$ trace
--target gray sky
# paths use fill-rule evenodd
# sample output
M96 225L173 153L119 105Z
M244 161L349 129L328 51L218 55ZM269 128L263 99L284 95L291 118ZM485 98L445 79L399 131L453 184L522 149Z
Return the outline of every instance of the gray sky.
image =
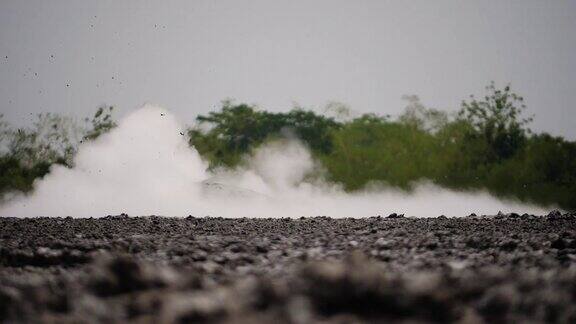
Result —
M240 102L255 103L268 110L289 110L294 102L310 108L320 108L329 101L341 101L359 112L399 114L405 105L401 98L402 94L417 94L427 106L454 111L468 94L480 94L491 79L502 85L511 81L513 89L525 97L530 113L537 114L532 128L576 140L576 1L363 1L359 0L239 1L84 1L0 0L0 110L11 123L24 124L30 121L30 113L55 112L82 117L91 115L102 103L118 106L120 116L146 102L159 104L173 111L189 124L196 115L217 108L222 99L233 98Z

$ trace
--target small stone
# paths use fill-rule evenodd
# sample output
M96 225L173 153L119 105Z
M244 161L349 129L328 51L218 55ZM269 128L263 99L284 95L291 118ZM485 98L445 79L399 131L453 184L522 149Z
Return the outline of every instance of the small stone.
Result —
M379 238L375 243L376 247L377 247L380 249L389 249L392 247L393 243L391 240L387 240L383 238Z
M197 250L199 251L194 252L191 257L193 261L203 261L207 260L208 254L206 251L202 250Z
M516 249L518 245L516 241L510 240L501 244L500 247L502 250L510 252Z
M215 294L204 293L202 294L177 294L173 296L164 304L161 315L161 322L170 323L203 322L214 322L226 314L226 309L224 304L219 296Z
M561 250L566 248L567 246L565 240L561 238L559 238L555 240L551 243L551 248Z
M267 244L263 242L259 242L261 243L257 243L255 248L256 252L261 253L267 253L269 251L268 244Z
M547 216L547 218L556 219L556 218L560 218L562 217L562 213L561 212L557 210L554 210L550 212Z

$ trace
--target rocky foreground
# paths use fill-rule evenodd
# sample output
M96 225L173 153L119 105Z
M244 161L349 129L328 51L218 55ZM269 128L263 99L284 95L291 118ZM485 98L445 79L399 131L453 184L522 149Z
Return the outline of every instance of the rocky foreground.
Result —
M0 218L0 322L118 322L317 323L388 322L459 322L463 323L504 322L576 322L576 215L553 212L547 216L517 215L500 215L493 217L432 218L426 219L405 218L398 215L357 219L333 219L325 217L294 219L248 219L135 217L121 216L96 219L49 218L26 219Z

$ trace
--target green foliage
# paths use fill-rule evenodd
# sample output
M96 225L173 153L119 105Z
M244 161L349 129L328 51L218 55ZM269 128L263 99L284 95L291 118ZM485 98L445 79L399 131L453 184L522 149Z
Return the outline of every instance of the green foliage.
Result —
M463 101L459 117L472 125L475 132L470 132L468 136L475 137L481 137L488 145L490 149L487 153L490 160L494 160L498 161L512 157L518 151L522 148L526 140L526 133L530 131L523 128L532 121L532 118L521 118L522 111L526 108L523 102L523 98L511 91L509 84L502 90L496 88L493 81L486 88L487 93L483 100L477 100L473 95L470 102Z
M508 196L516 196L522 199L535 201L544 204L557 204L571 210L576 209L576 152L576 143L566 141L561 138L551 136L547 134L541 134L529 138L523 151L503 163L496 165L491 169L486 181L487 185L495 193Z
M71 118L62 116L55 114L48 113L44 114L38 114L36 120L30 128L19 128L15 129L9 128L5 132L8 154L17 160L26 167L31 167L39 163L53 163L70 164L78 143L80 136L81 130L74 122Z
M258 110L254 107L245 104L235 105L229 101L225 101L220 112L210 112L207 116L199 115L196 120L200 123L197 127L189 129L188 134L192 145L204 156L210 161L212 166L236 166L241 160L242 156L268 139L281 136L288 137L296 137L307 143L314 152L325 153L332 149L332 143L330 133L332 129L338 128L339 124L332 119L301 109L294 109L287 113L274 113ZM209 130L203 131L201 126L208 126Z
M397 122L391 122L373 115L365 115L346 124L340 129L333 133L334 148L331 153L322 155L321 159L332 180L344 184L345 188L351 190L359 189L371 182L377 181L385 182L392 185L408 189L413 181L417 180L428 174L433 174L434 165L428 161L433 161L432 156L436 154L434 137L428 133Z
M435 133L444 128L448 122L448 116L445 112L435 109L425 107L420 101L419 97L415 95L406 95L402 98L408 102L405 112L399 117L399 122L417 129L423 131Z
M92 140L116 126L111 116L112 107L106 108L101 107L97 111L92 120L86 119L89 124L87 128L80 126L72 118L50 113L38 114L32 125L26 128L13 128L0 116L0 146L2 150L0 157L0 194L12 191L26 192L32 189L34 180L42 177L48 173L51 165L58 164L70 167L79 145L84 140Z
M404 96L409 104L397 120L368 113L352 120L349 107L334 102L327 106L327 113L334 115L336 119L299 108L286 112L276 113L260 110L253 106L225 101L221 110L197 117L197 125L188 130L190 142L213 167L233 167L241 163L244 156L266 141L277 138L297 138L308 146L315 158L322 162L329 180L340 184L347 190L357 190L379 181L408 191L416 181L425 180L453 189L486 189L497 196L515 198L544 205L556 205L568 210L576 210L576 143L546 134L533 135L527 127L532 119L522 117L525 108L522 97L512 92L509 85L500 90L491 82L483 99L473 98L464 102L457 116L451 117L444 112L425 107L416 96ZM116 126L111 115L113 107L100 107L91 119L87 119L88 129L78 128L71 119L51 114L41 114L31 128L15 130L0 117L0 147L3 151L0 157L0 194L12 190L27 191L31 189L34 180L45 175L54 163L70 166L78 144L83 140L93 140Z
M97 109L95 114L90 121L87 117L84 122L90 123L91 127L84 136L84 140L93 140L97 138L101 135L108 132L117 126L116 122L113 120L112 115L114 107L113 106L105 107L107 106L102 106Z
M545 205L555 204L569 210L576 210L576 143L544 134L532 136L527 126L532 119L521 116L524 110L523 98L512 92L510 86L498 90L492 82L487 88L487 95L481 100L471 97L470 102L464 101L456 118L450 118L445 112L425 107L416 96L404 96L408 103L404 113L396 120L371 114L349 120L349 108L340 104L332 104L328 109L339 118L339 122L301 109L294 110L288 113L273 113L256 110L253 106L225 103L221 111L198 117L198 121L207 123L212 127L205 132L196 127L190 130L191 143L214 165L236 166L241 160L242 156L270 138L281 136L296 136L311 148L313 155L322 162L329 180L341 184L346 190L358 190L374 182L382 182L408 191L417 180L428 180L445 187L462 190L473 189L486 189L498 196L513 198Z
M51 164L44 162L38 163L30 167L23 167L20 161L14 157L6 156L0 156L0 193L5 193L11 191L29 192L35 179L41 178L48 173Z

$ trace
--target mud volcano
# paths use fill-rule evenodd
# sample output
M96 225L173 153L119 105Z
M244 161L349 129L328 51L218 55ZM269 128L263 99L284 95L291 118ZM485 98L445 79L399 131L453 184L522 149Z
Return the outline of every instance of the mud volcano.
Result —
M553 212L546 216L516 215L420 218L406 218L402 216L334 219L323 217L292 219L251 219L139 217L122 216L88 219L58 218L0 218L0 322L151 322L270 323L457 322L461 323L506 322L576 322L576 215Z

